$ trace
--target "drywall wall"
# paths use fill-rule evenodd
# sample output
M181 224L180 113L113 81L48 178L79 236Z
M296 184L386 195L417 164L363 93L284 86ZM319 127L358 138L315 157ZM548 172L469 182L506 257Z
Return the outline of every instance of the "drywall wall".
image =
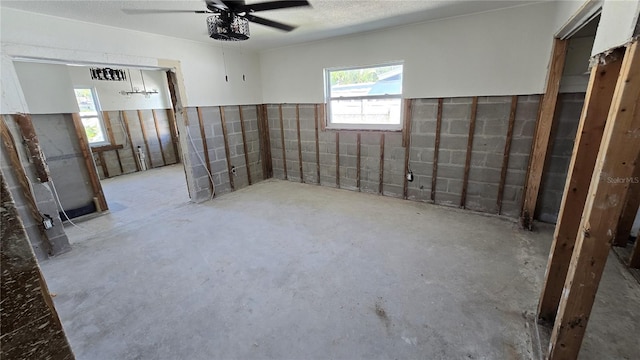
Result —
M399 60L404 61L404 88L403 97L410 98L526 94L543 93L552 42L555 4L547 2L531 5L417 24L269 50L259 53L262 78L262 94L264 103L318 103L324 101L324 85L323 68L376 64Z
M195 106L226 104L253 104L261 102L261 81L257 54L247 51L241 51L238 44L225 44L224 52L221 43L209 40L203 32L203 43L60 18L5 8L0 8L1 45L3 54L13 57L27 57L64 60L78 62L153 67L158 66L159 60L176 60L180 62L186 90L182 97L184 105ZM14 110L22 106L18 100L11 96L3 95L3 109ZM8 81L7 88L14 80L10 77L12 65L3 60L2 81ZM228 82L224 79L227 74Z
M640 0L607 0L603 3L601 18L592 51L593 55L598 54L607 50L624 45L632 38L640 13Z
M68 69L74 87L84 87L95 88L99 101L101 107L103 111L160 109L172 108L167 82L166 73L160 70L144 70L123 68L118 69L126 69L128 77L126 81L114 81L92 80L90 74L90 68L83 66L69 66ZM132 91L132 88L141 91L145 88L149 91L156 90L159 94L152 94L147 97L140 94L122 95L120 91Z
M64 65L35 63L31 62L15 62L14 66L27 104L28 112L32 114L45 114L66 113L79 112L78 107L73 90L73 85L66 66Z
M590 75L590 63L591 50L593 45L594 37L582 37L580 38L573 38L569 40L563 73L560 85L560 93L565 93L586 92Z

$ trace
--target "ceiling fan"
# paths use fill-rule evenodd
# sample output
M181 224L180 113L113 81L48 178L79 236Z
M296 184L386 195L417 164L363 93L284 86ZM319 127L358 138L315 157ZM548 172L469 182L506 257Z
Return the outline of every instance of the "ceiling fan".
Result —
M127 14L148 14L171 13L183 13L214 14L207 18L208 33L211 38L224 41L234 41L247 40L249 37L249 22L252 22L271 27L288 32L296 28L296 26L285 24L253 15L253 13L261 11L283 9L296 7L311 6L307 0L279 0L268 2L263 2L252 4L246 4L244 0L205 0L206 10L181 10L123 9L122 11Z

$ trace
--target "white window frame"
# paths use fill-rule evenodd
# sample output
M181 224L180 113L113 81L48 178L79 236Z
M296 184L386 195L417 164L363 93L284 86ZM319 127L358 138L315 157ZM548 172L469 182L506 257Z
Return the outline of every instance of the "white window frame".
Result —
M381 63L368 65L348 67L333 67L324 69L324 78L325 102L327 106L327 120L326 129L335 130L368 130L391 131L400 131L403 129L404 115L404 107L402 103L404 88L404 61L393 61L395 62ZM403 65L403 70L402 75L401 94L387 95L353 96L346 97L342 96L338 97L331 97L331 72L340 71L344 71L373 68L390 66ZM331 100L363 100L366 99L401 99L400 112L400 124L355 124L333 123L331 117L332 117Z
M87 139L89 147L97 147L101 146L112 145L103 120L102 111L95 87L87 86L75 86L74 90L88 89L91 93L94 103L97 114L95 116L91 115L82 115L82 112L78 112L80 119L97 117L99 124L100 128L105 139L104 141L94 142L90 142L88 138ZM83 127L84 129L84 122ZM75 96L75 90L74 93ZM77 96L76 99L77 102Z

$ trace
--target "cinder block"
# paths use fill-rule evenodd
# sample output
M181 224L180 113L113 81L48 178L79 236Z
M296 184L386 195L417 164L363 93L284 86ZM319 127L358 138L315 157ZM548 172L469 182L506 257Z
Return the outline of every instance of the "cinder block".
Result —
M431 134L426 135L420 134L412 134L411 139L411 147L414 148L414 147L419 148L433 148L435 144L435 135Z
M440 148L444 149L459 150L466 150L468 140L468 136L443 134L441 138Z
M464 104L458 103L452 103L446 104L446 102L443 106L443 123L447 120L452 120L456 119L459 120L470 119L470 105L463 103Z
M446 120L448 121L443 121L443 125L446 124L448 130L448 134L461 135L468 135L469 131L469 127L470 123L469 120Z

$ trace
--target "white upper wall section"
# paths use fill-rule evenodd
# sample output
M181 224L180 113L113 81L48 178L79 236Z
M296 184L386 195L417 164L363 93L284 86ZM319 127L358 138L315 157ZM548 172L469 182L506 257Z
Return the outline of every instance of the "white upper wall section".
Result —
M10 57L28 57L65 60L76 62L153 67L158 65L158 59L180 60L186 90L186 94L182 94L187 106L194 106L261 103L261 90L258 55L254 53L239 51L236 44L224 44L224 59L221 43L211 40L211 45L164 36L122 29L5 8L0 8L0 37L2 49L2 113L21 111L28 111L21 96L13 94L17 82ZM229 80L225 82L225 63ZM203 36L206 40L206 30L203 26ZM246 81L242 79L244 73Z
M34 114L49 114L78 112L79 110L73 89L73 85L66 65L52 64L45 64L29 62L15 62L14 65L18 78L28 106L28 112Z
M592 51L592 56L613 48L621 46L628 42L633 35L640 11L640 0L608 0L603 3L601 18Z
M492 95L530 94L543 92L554 32L555 3L541 3L531 5L399 27L261 52L260 56L263 90L263 102L268 103L297 103L320 102L324 101L323 84L323 69L333 67L345 67L376 64L400 60L404 61L404 98L421 98Z
M148 98L141 94L121 95L120 91L131 91L131 87L140 91L144 90L141 75L141 70L134 69L118 68L128 70L128 76L127 81L114 81L92 80L90 74L89 67L68 66L68 70L74 87L84 87L95 88L102 111L155 109L172 108L171 101L167 83L166 72L155 70L142 70L144 81L144 85L147 91L157 90L159 94L151 94Z

